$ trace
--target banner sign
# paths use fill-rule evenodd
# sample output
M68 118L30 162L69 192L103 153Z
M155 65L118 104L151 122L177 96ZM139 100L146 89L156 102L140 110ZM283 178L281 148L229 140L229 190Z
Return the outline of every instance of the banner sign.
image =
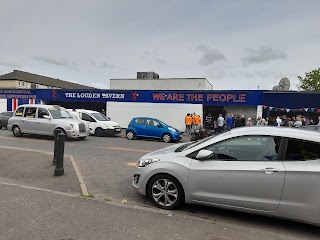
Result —
M215 105L224 106L231 105L236 106L240 105L243 106L253 106L262 105L262 101L263 91L247 90L249 91L170 91L135 90L79 90L57 89L40 89L22 90L16 89L18 90L0 90L0 98L4 98L11 99L15 98L20 99L39 99L44 101L91 102L106 102L110 101L121 102L139 102L162 103L175 103L196 104Z
M27 90L13 89L12 90L8 89L0 89L0 99L35 99L37 98L36 94L33 94L31 90Z

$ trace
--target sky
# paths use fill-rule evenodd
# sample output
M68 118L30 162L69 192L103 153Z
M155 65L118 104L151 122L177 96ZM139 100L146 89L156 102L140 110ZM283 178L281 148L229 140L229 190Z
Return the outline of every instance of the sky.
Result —
M0 75L5 74L15 70L19 70L104 89L110 88L110 79L135 79L138 72L154 71L162 78L207 78L215 90L253 90L258 89L271 90L284 77L290 78L291 90L297 90L298 76L304 77L305 73L320 68L320 1L316 0L227 0L89 0L0 0Z

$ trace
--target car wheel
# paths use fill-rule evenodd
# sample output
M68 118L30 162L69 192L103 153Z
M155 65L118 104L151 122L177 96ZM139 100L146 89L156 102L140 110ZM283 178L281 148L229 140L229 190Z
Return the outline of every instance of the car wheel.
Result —
M14 126L12 132L13 130L13 135L16 137L21 137L22 135L22 133L20 127L16 126Z
M95 133L96 136L100 137L104 135L104 132L102 128L96 128Z
M171 142L172 140L172 138L170 134L166 133L162 136L162 140L165 142Z
M176 209L180 206L181 206L184 200L184 192L182 187L179 181L175 178L170 175L166 174L161 174L154 176L150 181L148 187L148 195L156 206L160 208L169 210Z
M128 131L126 135L126 136L129 140L133 140L135 137L135 135L133 131Z

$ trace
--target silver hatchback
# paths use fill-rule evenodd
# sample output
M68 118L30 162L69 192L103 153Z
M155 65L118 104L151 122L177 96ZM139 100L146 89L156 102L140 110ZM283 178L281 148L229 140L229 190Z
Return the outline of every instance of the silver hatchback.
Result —
M86 124L74 119L64 108L58 106L48 105L43 105L27 104L25 105L20 105L16 110L13 115L8 121L8 130L13 132L14 136L18 137L24 134L30 134L45 135L54 136L54 130L58 129L65 133L68 138L86 138L89 133L89 129Z
M314 131L284 127L241 127L197 142L177 144L148 154L140 158L134 173L133 185L142 195L148 195L153 203L160 208L169 209L175 209L185 202L190 203L201 204L284 218L320 225L320 136L318 131Z

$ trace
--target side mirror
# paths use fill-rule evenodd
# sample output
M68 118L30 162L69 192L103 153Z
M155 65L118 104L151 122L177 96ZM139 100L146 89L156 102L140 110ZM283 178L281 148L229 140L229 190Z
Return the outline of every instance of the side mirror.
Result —
M211 157L213 154L213 152L209 150L200 150L197 155L196 158L197 159L202 160L200 159L205 159Z
M159 128L163 128L163 126L159 124L158 127Z

